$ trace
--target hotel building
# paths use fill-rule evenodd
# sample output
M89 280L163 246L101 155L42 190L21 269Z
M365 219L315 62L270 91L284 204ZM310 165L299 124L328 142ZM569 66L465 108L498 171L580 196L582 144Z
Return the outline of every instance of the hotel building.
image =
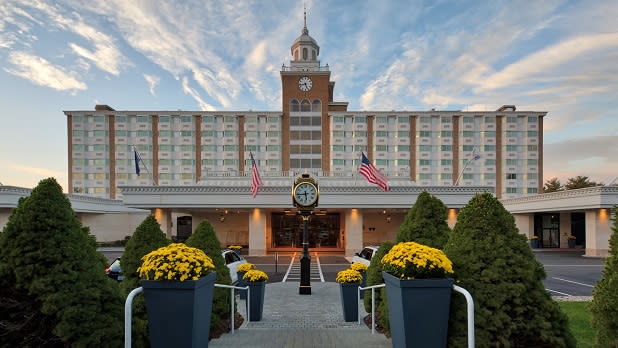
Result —
M310 35L305 22L300 35L291 45L291 61L281 68L281 111L202 111L116 110L106 105L97 105L94 110L67 110L69 192L110 199L123 199L128 206L153 210L169 236L189 233L202 218L229 223L228 233L217 230L223 243L247 244L257 253L280 247L296 248L294 215L285 212L291 207L290 190L294 177L300 173L310 173L318 178L322 195L320 209L322 219L317 217L313 247L328 245L348 252L359 249L369 242L377 242L395 236L397 223L386 225L372 221L400 222L420 191L426 190L442 199L452 211L452 224L457 210L477 192L490 191L500 198L515 198L543 192L543 111L522 111L510 104L493 111L349 111L347 102L333 101L335 84L328 64L322 65L319 59L320 47ZM390 181L391 192L382 192L357 174L362 151ZM249 152L253 153L264 183L255 199L250 196L251 161ZM133 148L138 151L143 161L140 176L136 174ZM294 232L283 239L284 229ZM189 231L180 231L189 224Z

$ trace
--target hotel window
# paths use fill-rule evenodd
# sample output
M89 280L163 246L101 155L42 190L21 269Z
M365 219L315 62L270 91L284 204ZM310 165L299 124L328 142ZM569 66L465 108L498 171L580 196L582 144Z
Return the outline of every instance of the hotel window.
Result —
M355 116L354 119L354 123L359 124L365 124L366 122L366 116L362 115L360 116Z
M527 120L529 124L530 123L536 124L537 122L537 117L535 116L528 116Z
M140 123L148 123L149 121L149 116L137 116L137 122Z
M388 137L388 132L386 131L376 131L376 137Z
M405 159L398 159L397 162L396 162L398 166L409 166L409 160Z
M515 145L506 145L506 151L511 152L516 152L517 150L517 146Z
M310 112L311 110L311 103L307 100L305 99L301 101L300 110L302 112Z
M344 123L344 117L342 116L334 116L333 119L333 123Z
M431 145L419 145L419 151L424 152L430 152L431 150Z
M96 137L97 136L105 136L105 133L107 132L100 130L94 130L96 131L92 131L92 135Z
M99 115L95 116L94 117L94 122L98 123L102 123L105 122L105 116Z
M474 151L475 146L473 145L464 145L463 144L462 149L465 152L469 152Z
M536 131L527 131L527 136L530 137L536 137L538 136L538 132Z
M124 137L128 136L128 132L125 130L116 130L115 132L115 136L118 137Z
M172 135L172 131L166 130L161 130L163 131L159 131L159 136L162 137L171 137Z
M494 137L496 136L496 132L494 131L485 131L483 132L485 137Z
M474 132L472 131L463 131L462 133L463 137L474 137Z
M426 159L423 159L419 160L419 165L422 166L430 166L431 164L431 160Z
M238 151L238 145L224 145L223 147L223 151L229 152L232 151Z
M519 133L520 132L514 131L507 131L506 133L507 137L517 137Z
M343 165L345 164L345 160L341 159L333 159L333 165Z
M173 150L173 146L171 145L159 145L159 152L172 152Z
M506 175L506 179L509 180L516 180L517 178L517 174L513 173L507 173Z
M509 166L516 166L517 164L517 160L515 159L507 159L506 161L506 165Z
M181 165L186 166L190 166L195 165L195 160L187 159L182 159L181 161Z
M495 152L495 145L484 145L484 152Z
M441 131L440 134L441 137L448 137L448 138L452 137L452 131Z
M537 159L528 159L527 161L527 165L530 166L536 166L537 164Z
M483 175L485 180L494 180L496 178L496 174L494 173L486 173L484 174Z
M387 117L385 116L379 116L375 117L375 123L382 124L388 123L387 122Z
M537 150L537 145L527 145L527 150L531 152L536 152Z
M83 137L85 133L83 130L73 130L72 133L73 137Z
M399 122L397 123L404 124L408 124L409 122L409 116L399 116L397 121Z
M514 194L518 193L518 189L514 187L507 187L506 189L506 193L509 194Z
M151 136L151 132L149 131L148 131L141 130L137 131L137 136L140 137L149 137Z
M267 145L266 147L266 151L280 151L280 146L278 145Z
M365 131L354 131L354 137L357 138L366 138L367 136L367 132Z
M450 124L452 122L452 118L447 116L442 116L441 119L441 123L444 124Z
M452 164L452 160L450 159L442 159L441 161L441 165L444 166L451 166Z
M276 159L267 159L266 161L266 165L269 166L279 166L280 164L280 160Z
M192 122L192 116L181 116L181 122L184 123L188 123Z
M484 122L487 124L495 124L495 118L493 117L485 117Z
M202 123L214 123L214 116L208 115L204 115L202 118Z
M431 131L419 131L419 136L422 137L431 137Z
M463 180L472 180L473 178L473 174L468 173L464 173L462 177Z
M467 116L463 117L463 123L466 124L473 124L474 122L474 118L472 117Z
M450 173L441 173L440 175L440 179L445 180L452 180L452 174Z
M256 152L258 151L258 146L256 145L245 145L244 147L244 151L247 152L251 152L249 151Z
M398 131L397 133L397 137L400 138L409 137L409 132L407 131Z
M279 123L279 117L273 116L269 117L267 117L267 123L270 124L274 124Z
M224 123L235 123L236 121L236 117L234 116L225 116L224 119Z
M441 145L441 151L445 152L449 152L452 151L452 145Z
M72 117L73 123L82 123L83 121L83 116L81 115L76 115ZM116 116L116 121L118 118L118 116Z
M116 154L117 153L127 153L132 152L132 149L130 145L122 144L117 144L115 147Z
M366 146L364 145L355 145L354 147L354 151L357 152L362 152L360 151L367 152ZM319 146L318 144L317 146Z
M537 173L528 173L527 175L527 179L530 180L537 180L538 176Z
M320 100L317 100L317 99L312 102L312 106L311 111L316 112L321 112L321 104Z
M382 152L387 151L387 148L389 148L385 145L376 145L375 147L375 151Z
M181 136L185 137L189 137L193 136L193 132L191 131L181 131Z
M410 150L410 146L408 145L397 145L396 151L403 152L409 152Z
M537 188L527 188L527 193L530 194L534 194L538 193L538 192Z
M495 159L485 159L485 166L494 166L495 164Z
M507 123L517 123L517 117L515 116L508 116L507 119Z
M224 137L236 137L238 136L238 132L236 131L224 131L223 134Z
M332 151L335 152L343 152L344 150L344 146L342 145L333 145L332 147Z
M431 123L431 118L429 117L422 116L424 117L420 117L420 123Z
M191 145L181 145L180 148L182 152L188 152L195 151L195 146Z
M169 123L170 121L170 116L159 116L159 123Z
M426 173L420 173L418 174L419 176L419 180L431 180L431 178L432 174Z

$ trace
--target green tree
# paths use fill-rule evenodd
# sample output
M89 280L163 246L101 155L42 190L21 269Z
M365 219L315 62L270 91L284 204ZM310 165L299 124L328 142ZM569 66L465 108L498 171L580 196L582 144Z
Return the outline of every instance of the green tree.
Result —
M120 262L124 277L122 284L126 297L133 289L140 287L137 270L142 264L142 257L152 251L169 244L170 242L166 237L155 217L149 214L136 229L126 244L124 252ZM136 296L133 301L132 324L132 345L135 347L148 347L149 343L147 313L143 296Z
M567 179L567 183L565 184L565 188L566 190L570 190L589 187L597 186L601 185L597 183L589 180L590 179L586 176L578 176L571 178Z
M559 178L553 177L545 182L543 189L543 192L546 193L555 192L564 190L564 188L558 179Z
M441 200L425 191L423 191L418 197L414 205L409 210L403 223L399 228L397 235L397 242L406 242L413 241L418 243L436 248L443 249L447 241L450 230L447 223L448 214L448 210Z
M221 254L221 245L211 224L207 220L203 220L197 227L193 235L187 239L186 245L203 250L213 261L216 269L216 283L231 285L231 278L229 270ZM214 333L225 332L227 329L226 324L226 320L230 319L230 289L216 288L214 292L210 332L212 339Z
M388 253L395 243L387 241L381 244L381 245L372 257L370 264L367 271L367 279L366 286L378 285L384 283L382 276L382 267L381 260L386 253ZM384 327L388 327L388 309L385 300L386 296L382 288L380 288L375 290L376 300L375 298L376 311L379 313L377 321ZM371 291L369 290L365 292L364 300L364 305L367 312L371 314Z
M81 224L71 207L70 202L55 179L51 178L41 181L28 197L20 199L17 207L12 213L0 239L0 274L4 284L25 294L34 299L39 310L46 316L53 319L53 333L67 345L78 347L121 346L123 333L123 306L124 300L117 284L103 273L107 261L97 250L95 238ZM16 342L13 346L27 346L28 344Z
M614 214L612 230L612 234L609 241L609 255L605 262L602 279L597 283L593 292L593 300L590 307L592 315L592 324L596 331L596 346L600 348L611 347L615 348L618 347L618 207L614 206L612 210Z
M568 328L567 318L556 303L551 299L542 282L546 275L542 266L535 258L524 235L519 233L512 216L495 197L488 193L475 195L459 213L458 219L445 248L446 253L453 263L457 284L470 292L474 300L475 308L475 325L476 345L482 347L575 347L575 340ZM463 348L466 344L466 307L464 297L454 294L449 325L449 346Z

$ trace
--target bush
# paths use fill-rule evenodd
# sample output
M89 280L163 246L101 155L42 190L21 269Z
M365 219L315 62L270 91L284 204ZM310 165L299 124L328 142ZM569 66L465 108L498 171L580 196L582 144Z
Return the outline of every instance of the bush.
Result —
M375 253L372 258L366 274L367 277L366 286L378 285L384 283L382 276L382 270L381 259L393 247L394 243L389 241L385 241L381 245ZM378 319L378 321L383 327L388 328L388 312L386 300L386 294L383 287L375 290L375 299L376 311L383 314ZM371 313L371 291L367 290L363 299L365 308L367 312Z
M506 211L500 202L489 193L477 195L460 211L457 222L444 250L453 263L457 284L470 292L474 300L475 308L475 326L476 344L480 347L575 347L575 340L568 328L567 318L545 289L542 281L546 276L541 264L537 262L527 242L526 237L518 232L512 215ZM465 299L459 295L453 295L449 327L449 346L462 347L466 345L467 328Z
M155 217L150 215L138 226L126 244L124 253L120 262L124 277L122 284L126 297L133 289L140 287L140 278L137 272L138 268L142 265L142 257L152 251L170 244ZM132 345L135 347L148 347L149 343L147 313L145 305L145 300L143 296L136 296L133 301L132 324Z
M614 206L612 210L614 214L613 220L612 233L609 242L609 255L605 262L602 279L597 283L593 293L593 300L590 308L592 315L592 325L596 329L597 333L595 338L597 347L618 347L618 207Z
M397 242L414 242L436 248L443 249L448 239L450 229L447 224L448 210L441 200L425 191L423 191L418 197L415 203L409 210L403 223L399 228L397 235Z
M65 344L78 347L111 346L121 346L123 336L123 306L124 300L117 284L105 275L106 259L96 251L96 239L83 227L72 209L68 198L62 193L62 189L55 179L51 178L41 181L28 197L20 199L17 207L12 213L0 237L0 275L4 287L13 288L29 297L30 305L50 319L53 334L59 337ZM5 342L7 346L28 346L29 342L27 341Z
M194 247L202 250L211 258L215 265L216 273L216 283L231 285L231 279L228 267L226 266L225 261L221 255L221 246L219 241L211 224L207 220L203 220L197 227L194 233L186 242L188 246ZM214 334L228 329L224 328L226 320L230 319L230 290L223 288L215 288L213 302L210 333L212 339Z

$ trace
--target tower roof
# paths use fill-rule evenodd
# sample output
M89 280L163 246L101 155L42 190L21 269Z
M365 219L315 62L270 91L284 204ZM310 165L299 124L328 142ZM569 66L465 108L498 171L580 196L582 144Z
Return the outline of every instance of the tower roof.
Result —
M292 55L295 47L309 45L316 49L316 54L319 55L319 45L318 45L316 40L309 35L309 32L307 27L306 10L304 12L304 26L301 31L301 35L295 40L291 47L291 48Z

